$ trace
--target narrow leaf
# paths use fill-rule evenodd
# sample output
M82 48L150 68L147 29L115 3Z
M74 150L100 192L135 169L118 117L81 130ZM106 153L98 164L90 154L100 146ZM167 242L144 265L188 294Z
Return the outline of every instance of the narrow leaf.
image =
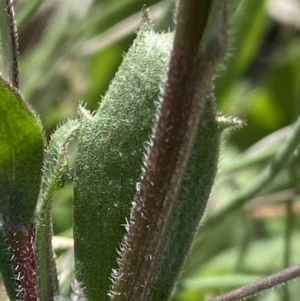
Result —
M44 301L53 300L58 294L58 281L52 245L52 230L51 209L52 199L55 192L63 186L65 177L67 172L67 158L66 156L69 142L79 130L79 122L76 120L70 120L65 124L58 128L52 136L45 155L43 169L43 177L41 195L38 206L37 215L36 238L35 243L36 265L36 274L39 300Z
M0 74L2 77L16 88L18 88L18 72L17 57L18 47L17 34L15 25L14 20L14 13L11 0L1 0L0 3Z

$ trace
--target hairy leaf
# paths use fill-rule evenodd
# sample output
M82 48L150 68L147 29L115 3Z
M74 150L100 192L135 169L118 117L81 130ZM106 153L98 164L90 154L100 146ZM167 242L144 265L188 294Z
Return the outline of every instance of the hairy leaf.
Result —
M82 282L89 300L108 300L108 294L111 283L110 277L112 270L117 268L118 249L125 232L126 217L129 217L131 206L140 174L147 141L151 133L155 118L155 113L158 103L160 88L164 80L172 38L171 34L155 34L150 25L144 22L139 31L137 38L130 49L107 93L101 103L98 112L90 119L86 119L83 123L79 139L78 156L76 166L75 197L74 202L74 230L76 266L78 279Z
M12 263L15 267L15 274L21 276L17 278L20 288L23 282L18 280L24 275L24 285L27 280L32 282L34 287L34 278L29 280L32 276L34 265L34 261L32 247L32 243L34 238L33 223L33 219L41 182L41 171L43 156L43 138L41 126L37 118L27 105L22 99L20 95L10 84L0 77L0 160L0 218L2 237L5 241L1 243L2 247L0 254L0 268L6 283L7 291L10 293L15 285L14 280L11 276L11 268L7 269L7 263L13 256Z
M52 199L55 192L63 186L65 177L67 170L67 160L66 155L68 148L68 143L78 131L79 127L79 122L76 120L69 120L67 123L58 128L52 136L46 151L43 168L43 180L41 193L37 213L36 239L35 243L36 263L36 272L38 291L39 300L42 301L52 300L58 293L58 281L52 246L52 231L51 208Z
M168 228L168 232L163 251L160 257L159 270L156 271L155 278L151 292L150 300L166 300L170 294L184 262L195 234L197 227L205 209L207 201L209 197L214 180L217 167L221 132L217 123L213 98L209 98L198 132L194 149L188 164L187 171L178 199L174 214Z
M0 214L5 224L9 222L11 226L17 228L22 225L28 225L33 217L39 192L41 181L41 169L43 157L43 137L40 123L35 115L25 103L18 92L9 84L0 77L0 139L1 143L0 150L0 192L1 196L0 203Z

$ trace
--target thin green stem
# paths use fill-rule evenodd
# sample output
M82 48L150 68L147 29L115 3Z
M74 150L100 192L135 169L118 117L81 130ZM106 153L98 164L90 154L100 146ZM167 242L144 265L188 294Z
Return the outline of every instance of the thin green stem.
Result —
M286 269L289 265L290 267L291 251L291 238L293 226L293 220L292 222L293 216L293 201L289 201L286 205L285 229L284 238L284 266ZM283 301L290 301L289 286L287 282L286 284L283 288Z
M280 145L276 145L272 147L262 151L251 154L243 155L242 153L238 158L238 159L223 166L218 174L218 176L225 175L229 173L236 172L244 169L248 167L253 166L253 164L257 164L263 161L267 160L274 155L275 155L278 150L279 146Z
M231 199L223 203L227 204L215 211L207 214L207 215L204 219L203 223L208 226L218 223L223 219L230 213L237 210L251 198L252 198L264 187L271 183L272 181L287 163L290 158L293 154L299 143L300 139L300 119L299 117L295 124L293 131L291 135L287 140L285 144L281 147L271 162L257 179L254 183Z
M252 231L249 218L244 214L241 218L241 224L244 231L241 242L238 249L237 259L235 264L234 271L237 273L241 272L243 268L243 266L247 252L251 244L252 238Z
M286 203L286 213L285 222L284 245L284 267L286 268L291 265L292 243L292 237L294 222L294 216L293 209L294 201L292 198L290 201ZM296 167L295 160L296 162L296 157L294 157L290 165L289 172L291 180L292 187L297 188L299 187L296 171ZM290 301L289 284L288 286L288 282L283 288L283 301Z
M21 32L30 19L34 14L40 6L44 0L31 0L26 3L26 6L25 6L23 11L21 11L17 18L18 30Z

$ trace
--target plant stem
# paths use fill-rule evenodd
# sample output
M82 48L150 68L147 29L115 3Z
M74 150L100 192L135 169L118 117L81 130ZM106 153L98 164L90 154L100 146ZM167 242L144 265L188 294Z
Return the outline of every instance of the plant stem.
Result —
M300 140L300 119L299 117L295 124L293 131L291 135L287 140L285 144L281 147L273 159L267 167L252 185L240 193L236 195L233 199L227 201L224 206L217 210L208 214L204 219L203 223L207 226L212 225L216 223L220 223L228 214L240 208L244 204L251 198L255 196L261 189L269 184L282 169L286 164L291 156L294 152L298 145Z
M208 300L211 301L235 301L252 296L263 291L284 283L300 276L300 265L291 267L266 277L262 279L240 288L227 293L215 298Z
M9 243L9 248L12 255L11 259L13 267L15 274L15 280L18 287L17 297L24 301L37 301L36 288L35 265L34 243L35 235L35 226L33 222L27 230L24 226L16 230L13 224L12 226L8 222L9 226L6 232L7 239Z
M158 268L159 260L166 238L168 227L175 209L177 199L185 173L188 161L193 148L198 128L208 95L211 91L212 79L218 64L224 53L224 44L216 45L213 52L206 53L200 48L211 7L211 1L181 0L178 6L177 25L166 84L151 148L147 158L145 168L132 213L128 231L122 251L122 257L120 261L120 268L115 277L115 282L112 288L111 299L115 301L127 300L136 301L149 300L150 291L154 278L155 272Z
M291 237L293 229L293 202L292 200L288 202L287 202L285 206L286 208L285 227L284 240L284 267L286 268L290 265L291 257L291 242L292 244ZM287 282L286 284L283 288L283 301L290 301L289 292L289 286Z
M289 265L290 266L292 251L292 236L294 225L294 215L293 211L294 203L294 198L291 198L289 202L286 203L285 231L284 236L284 266L286 269ZM289 173L291 181L291 184L296 190L299 186L297 176L296 171L297 173L296 166L296 156L294 156L294 157L289 165ZM290 301L290 295L288 282L283 288L283 301Z

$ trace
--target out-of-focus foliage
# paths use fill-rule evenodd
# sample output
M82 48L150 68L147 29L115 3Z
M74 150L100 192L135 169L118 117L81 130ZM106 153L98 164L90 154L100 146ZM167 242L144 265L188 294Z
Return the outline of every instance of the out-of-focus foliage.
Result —
M219 165L219 173L207 211L212 212L238 192L248 187L259 175L291 131L291 125L300 114L300 0L243 0L238 8L239 14L230 20L228 55L220 68L215 89L219 111L245 119L248 125L243 130L226 135ZM24 97L38 112L49 136L58 123L75 116L79 101L83 101L90 110L96 109L122 59L122 54L127 50L133 39L140 19L140 11L143 4L148 5L157 30L168 30L172 28L173 0L156 1L134 0L63 0L17 0L15 4L16 17L19 22L20 62L20 87ZM173 301L201 301L300 261L300 211L299 200L300 166L297 151L294 156L274 181L238 211L228 214L227 218L214 227L209 227L202 223L199 228L198 236L173 296ZM62 294L68 294L73 275L72 244L66 237L72 237L72 197L70 188L66 187L55 196L54 211L54 232L61 237L54 244L57 250L61 290ZM284 287L278 288L248 300L280 301L297 300L300 290L297 280ZM74 160L71 150L70 163Z

